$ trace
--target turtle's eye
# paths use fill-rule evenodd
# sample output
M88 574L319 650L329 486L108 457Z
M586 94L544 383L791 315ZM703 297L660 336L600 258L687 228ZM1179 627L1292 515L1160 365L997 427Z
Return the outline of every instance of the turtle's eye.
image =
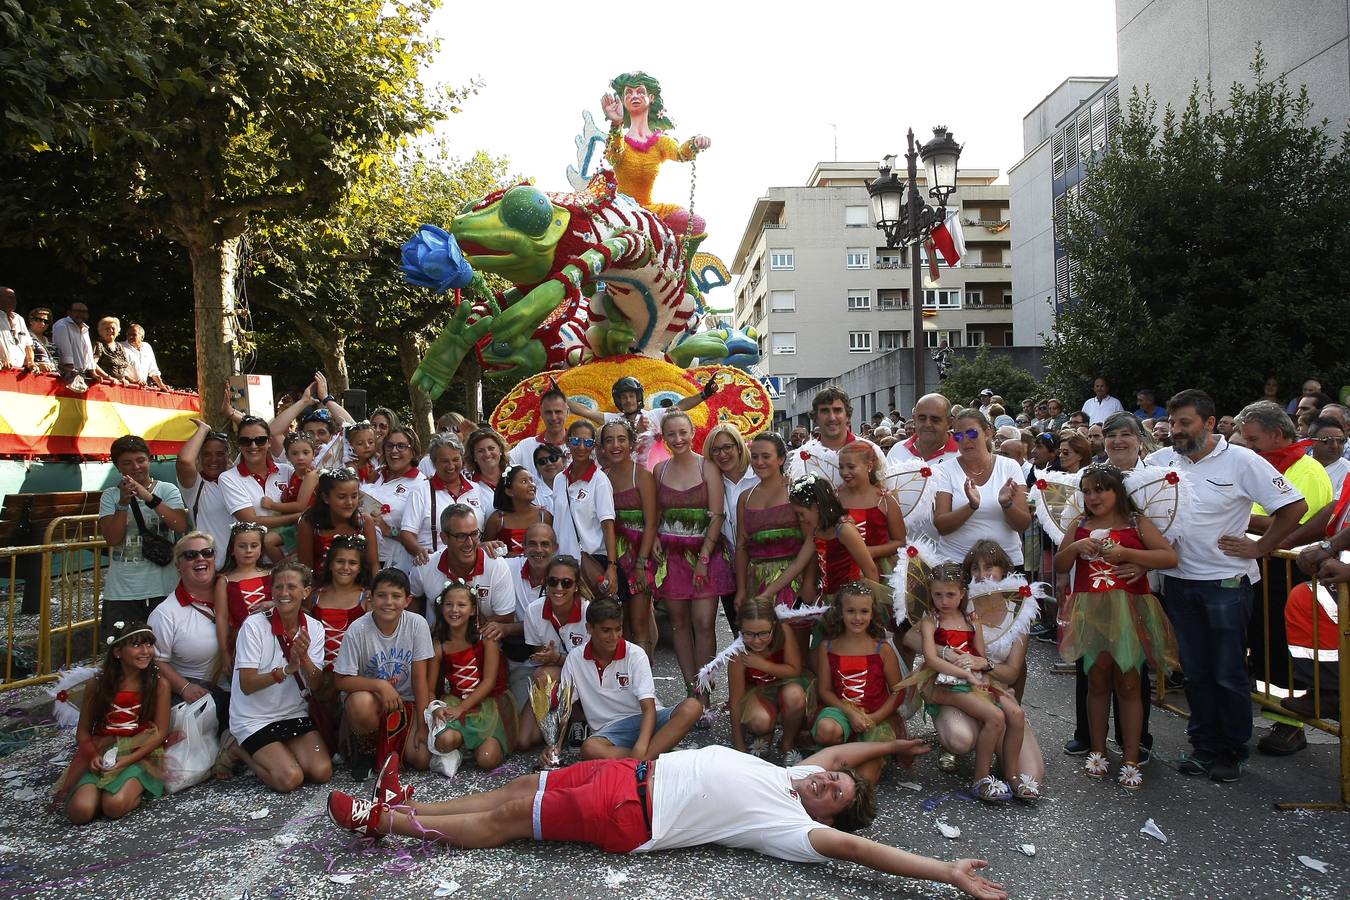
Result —
M532 237L540 237L547 231L552 217L552 206L546 195L537 188L526 184L509 189L502 199L501 219L510 227Z

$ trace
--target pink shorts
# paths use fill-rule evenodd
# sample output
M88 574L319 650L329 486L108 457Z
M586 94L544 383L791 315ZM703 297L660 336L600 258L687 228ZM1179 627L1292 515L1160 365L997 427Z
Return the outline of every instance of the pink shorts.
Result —
M583 761L561 769L541 772L533 810L534 836L536 840L590 843L609 852L628 853L649 840L651 835L639 803L636 772L639 761L632 759Z

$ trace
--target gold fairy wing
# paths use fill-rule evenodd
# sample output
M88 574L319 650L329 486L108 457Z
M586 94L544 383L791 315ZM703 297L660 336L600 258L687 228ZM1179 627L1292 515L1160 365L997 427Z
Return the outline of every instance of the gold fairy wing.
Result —
M880 479L883 488L893 494L899 503L902 515L908 525L916 514L921 519L931 518L932 503L935 491L935 484L932 477L933 471L928 465L910 466L889 472Z
M1030 493L1030 500L1034 505L1037 518L1056 546L1062 544L1066 531L1075 518L1083 514L1082 497L1079 487L1079 475L1036 469L1035 480Z
M1125 474L1125 486L1134 505L1144 515L1149 518L1163 535L1174 541L1184 532L1186 513L1194 508L1195 495L1192 487L1184 474L1174 469L1157 466L1140 465Z

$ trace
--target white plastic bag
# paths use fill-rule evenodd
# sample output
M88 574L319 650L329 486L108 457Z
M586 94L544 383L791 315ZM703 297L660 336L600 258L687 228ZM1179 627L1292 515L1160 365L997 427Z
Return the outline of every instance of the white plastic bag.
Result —
M462 761L462 753L458 748L448 752L438 751L435 746L436 737L450 726L444 723L437 727L434 721L434 713L448 706L443 701L435 700L430 702L424 711L424 717L428 730L428 741L431 753L430 770L448 778L454 778Z
M165 788L170 793L176 793L208 778L220 749L217 734L217 715L213 698L207 694L190 703L184 702L174 705L171 710L170 733L165 754Z

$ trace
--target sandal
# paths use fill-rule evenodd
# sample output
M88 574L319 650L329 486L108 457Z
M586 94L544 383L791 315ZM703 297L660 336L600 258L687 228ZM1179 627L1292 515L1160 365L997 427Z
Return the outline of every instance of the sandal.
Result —
M217 780L227 780L233 777L236 758L233 752L238 745L237 741L231 732L227 728L220 737L220 750L211 768L211 774Z
M1084 774L1093 779L1101 779L1108 773L1109 765L1108 761L1104 754L1093 751L1088 754L1085 760L1084 767Z
M1014 781L1013 789L1016 799L1028 802L1034 802L1040 799L1041 794L1038 782L1025 773L1020 773Z
M1012 793L1008 785L990 775L976 781L972 787L972 794L979 800L990 803L1003 802L1011 799Z
M1121 786L1129 790L1139 790L1142 786L1144 781L1142 772L1137 763L1129 762L1124 762L1119 771L1117 780Z

